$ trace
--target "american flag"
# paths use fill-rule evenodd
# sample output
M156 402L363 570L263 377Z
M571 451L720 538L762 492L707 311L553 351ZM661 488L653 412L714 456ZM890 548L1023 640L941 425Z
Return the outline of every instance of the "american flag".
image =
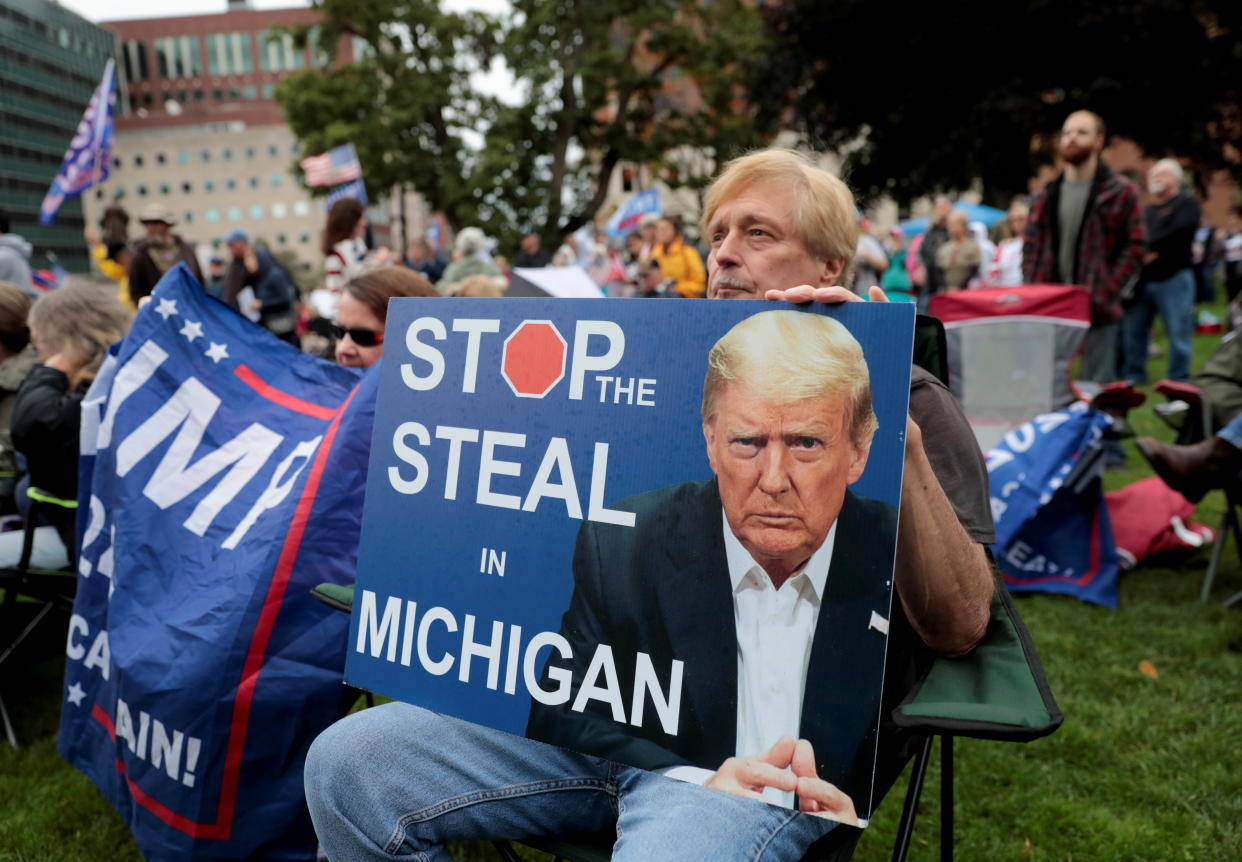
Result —
M361 179L361 167L354 147L351 143L334 148L326 153L308 157L301 160L300 164L304 172L307 184L313 187L334 186Z

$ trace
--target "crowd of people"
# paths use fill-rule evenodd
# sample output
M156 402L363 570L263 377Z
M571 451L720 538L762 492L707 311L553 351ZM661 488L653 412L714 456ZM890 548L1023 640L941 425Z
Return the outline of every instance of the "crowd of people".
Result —
M125 210L113 205L85 235L99 272L112 286L74 276L50 292L37 291L29 273L30 248L0 213L0 513L18 510L27 486L64 500L76 497L80 403L104 356L166 272L183 262L208 293L277 338L350 367L369 368L382 357L388 300L394 297L501 296L514 270L578 266L610 297L761 298L831 302L863 299L925 303L937 294L988 286L1052 283L1080 285L1091 297L1091 324L1082 363L1085 380L1145 380L1150 329L1158 316L1169 334L1169 378L1189 379L1192 313L1221 265L1230 302L1242 294L1242 208L1235 207L1221 230L1207 224L1176 160L1159 160L1147 174L1145 204L1138 186L1099 159L1107 135L1101 118L1084 110L1067 117L1059 141L1063 170L1034 196L1017 198L991 232L944 197L936 198L926 231L910 236L899 225L883 232L860 214L846 185L794 153L774 149L733 162L708 192L698 242L676 216L651 214L625 236L568 234L551 254L537 231L523 234L510 262L477 226L459 229L446 260L426 237L413 238L402 254L368 244L367 210L359 201L343 197L328 209L321 238L322 276L306 294L272 251L237 229L224 236L205 268L165 207L150 203L137 215L143 234L131 238ZM511 832L620 831L636 859L685 830L702 841L734 842L738 833L780 832L771 858L793 858L831 831L830 821L854 821L854 804L799 754L805 740L765 739L763 749L731 751L724 763L693 780L732 793L731 804L709 803L647 773L485 731L408 705L393 704L347 719L319 739L308 761L307 795L320 837L333 859L372 858L384 850L437 855L444 841L464 837L512 837L496 824L519 823ZM934 654L961 655L975 646L987 623L994 569L984 547L994 540L983 465L965 420L943 386L916 371L912 384L896 573L894 680ZM66 510L41 527L37 544L47 567L73 559L73 514ZM593 790L588 803L564 803L549 792L489 797L491 787L553 783L571 773ZM1235 474L1242 465L1242 430L1231 425L1223 437L1204 443L1201 455ZM477 798L416 832L398 825L404 811L448 808L446 799ZM797 795L802 812L823 815L813 821L753 803L766 787ZM1182 455L1146 443L1172 484L1183 471ZM879 763L881 795L904 761L888 750ZM16 545L0 533L0 556L14 555ZM886 679L886 703L902 693ZM720 824L719 836L704 835L703 823Z

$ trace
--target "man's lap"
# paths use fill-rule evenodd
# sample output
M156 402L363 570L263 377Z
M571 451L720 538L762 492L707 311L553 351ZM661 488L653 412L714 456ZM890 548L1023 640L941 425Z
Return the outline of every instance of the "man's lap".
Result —
M832 827L828 822L747 799L720 794L657 775L478 726L403 704L389 704L349 716L320 735L307 758L307 795L321 840L333 861L380 858L448 859L438 845L451 841L597 833L617 837L614 859L699 858L798 859L806 845Z

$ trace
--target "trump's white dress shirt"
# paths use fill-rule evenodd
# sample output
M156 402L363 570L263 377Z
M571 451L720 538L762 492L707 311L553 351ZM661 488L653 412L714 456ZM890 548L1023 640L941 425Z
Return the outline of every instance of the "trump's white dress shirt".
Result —
M783 735L799 738L804 691L814 637L835 540L836 523L803 568L775 590L769 576L735 537L722 510L724 540L730 579L733 589L738 669L737 756L759 755L767 751ZM681 766L662 771L666 776L702 784L714 771L691 766ZM767 801L792 808L795 794L769 787L763 791Z

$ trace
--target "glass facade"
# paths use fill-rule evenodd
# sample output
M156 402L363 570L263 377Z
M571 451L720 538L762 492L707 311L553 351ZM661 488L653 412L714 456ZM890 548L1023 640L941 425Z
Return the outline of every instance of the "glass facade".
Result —
M233 32L229 33L211 34L206 37L206 46L210 75L219 75L242 74L254 71L252 54L251 35L247 32Z
M49 253L70 272L89 272L89 259L81 238L84 222L81 198L69 199L62 205L52 226L40 226L37 221L40 205L60 165L91 94L100 81L106 61L116 53L116 41L111 33L46 0L0 0L0 203L10 214L13 232L33 244L32 267L50 267ZM115 184L101 186L107 199L114 193Z

